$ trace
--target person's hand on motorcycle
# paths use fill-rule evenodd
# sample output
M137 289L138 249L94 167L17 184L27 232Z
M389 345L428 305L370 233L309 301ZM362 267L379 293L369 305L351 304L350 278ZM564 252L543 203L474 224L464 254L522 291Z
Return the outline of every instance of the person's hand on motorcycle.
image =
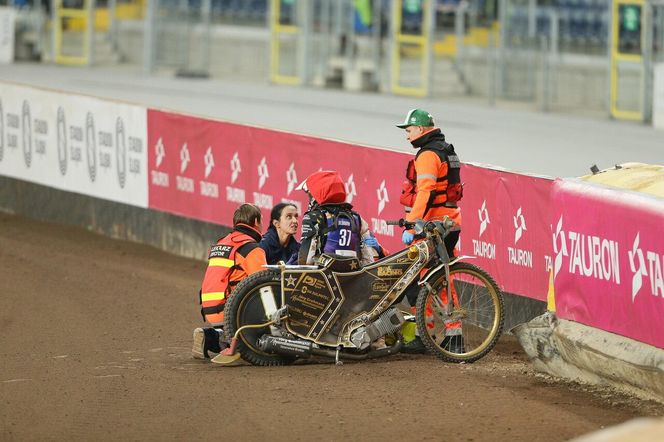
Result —
M414 238L414 234L411 232L407 230L403 232L402 237L402 241L405 245L409 245L413 242Z
M375 237L371 236L369 236L363 239L364 244L375 249L379 249L380 247L380 245Z

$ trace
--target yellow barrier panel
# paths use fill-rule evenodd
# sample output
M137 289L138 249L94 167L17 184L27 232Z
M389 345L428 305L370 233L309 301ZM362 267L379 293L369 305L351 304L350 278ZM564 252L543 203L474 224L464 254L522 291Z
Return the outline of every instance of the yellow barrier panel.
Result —
M300 27L295 25L289 25L281 24L280 20L281 14L281 0L271 0L270 14L271 30L271 40L270 45L271 49L270 68L270 79L274 84L291 85L299 85L303 82L301 76L297 75L284 75L280 73L281 61L281 35L291 35L296 39L299 37Z
M84 0L82 9L70 8L64 8L62 4L62 0L56 0L55 4L54 43L54 61L59 64L70 65L90 65L90 58L92 35L92 27L90 23L92 15L92 4L91 0ZM83 33L81 45L82 55L78 56L66 55L63 54L63 34L65 30L65 23L67 23L67 30L71 32ZM77 25L72 30L69 27L70 22L76 23L76 21L84 23L83 29L76 29Z
M432 21L430 15L429 0L422 0L422 22L420 34L402 34L403 0L396 0L392 3L394 8L393 13L395 36L395 43L393 49L392 63L391 88L393 93L398 94L412 96L423 97L429 95L429 86L428 81L430 58L428 54L430 45L430 24ZM402 54L406 54L420 58L420 86L402 86L401 82Z
M497 21L490 27L474 27L470 28L467 34L463 38L463 45L484 48L488 48L490 41L497 42L500 34ZM457 36L454 34L445 34L442 39L433 43L433 51L436 56L457 57Z
M120 3L116 5L114 16L116 20L142 20L144 17L144 11L145 3L141 0L133 0L128 3ZM110 26L110 9L106 7L101 7L94 10L94 28L96 32L105 32L109 30ZM69 19L67 27L68 30L75 30L84 31L87 24L86 16ZM75 11L83 11L81 10L75 9Z
M644 27L645 7L645 0L613 0L612 27L611 56L610 89L610 112L611 116L618 119L638 121L643 121L644 117L643 106L641 110L637 111L620 109L618 105L618 63L631 63L640 65L642 82L643 81L644 63L643 55L644 43L644 34L642 31ZM621 32L637 32L636 25L640 34L638 51L632 53L627 53L625 48L621 48ZM636 10L628 11L623 8L631 6L640 8L639 16L634 15Z

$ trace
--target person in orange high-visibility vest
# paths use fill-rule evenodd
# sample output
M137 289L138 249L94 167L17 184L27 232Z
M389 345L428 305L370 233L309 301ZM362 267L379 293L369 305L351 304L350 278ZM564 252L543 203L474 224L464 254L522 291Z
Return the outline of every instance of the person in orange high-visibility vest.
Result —
M431 114L421 109L412 109L407 114L404 122L396 126L405 130L406 138L417 151L414 159L410 160L406 172L406 176L400 201L406 208L406 221L424 220L442 220L446 215L461 227L461 212L456 203L463 197L463 186L460 176L461 164L452 144L448 143L440 129L435 127ZM461 321L445 321L445 337L441 345L450 351L457 353L465 352L464 347ZM405 351L424 352L424 347L412 326L404 328ZM454 256L454 248L458 242L460 230L449 233L444 240L449 257ZM406 295L411 305L415 304L419 286L413 285L407 291ZM402 242L408 246L414 239L414 232L407 230L402 233ZM442 301L447 304L447 291L441 294ZM452 293L453 298L456 303L456 293Z
M227 344L219 341L222 337L225 304L233 289L238 283L249 275L264 269L266 262L265 251L258 245L261 238L261 212L256 206L249 204L243 204L235 212L233 218L233 230L227 235L221 238L209 249L208 264L200 292L199 301L201 305L201 313L205 321L209 323L212 327L196 328L193 334L194 343L192 350L193 358L204 359L212 357L209 353L220 353Z

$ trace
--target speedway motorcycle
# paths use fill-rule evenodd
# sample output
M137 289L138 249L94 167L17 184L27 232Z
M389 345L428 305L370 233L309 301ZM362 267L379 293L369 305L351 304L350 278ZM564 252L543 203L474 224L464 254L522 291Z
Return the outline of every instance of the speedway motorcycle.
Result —
M282 365L313 356L332 358L339 364L344 360L359 360L392 355L399 352L403 341L400 331L405 321L414 319L421 339L428 350L442 360L450 362L473 362L483 357L494 347L502 332L504 317L502 293L493 278L484 270L463 260L470 257L449 257L444 244L445 236L458 227L448 218L441 221L393 221L389 224L415 230L417 241L407 248L364 267L354 258L344 258L322 255L317 265L297 266L278 264L245 278L235 289L226 306L224 329L231 342L230 346L214 359L216 363L231 364L241 358L252 364L265 366ZM413 283L419 287L414 317L400 302L406 290ZM455 334L462 337L463 345L455 348L445 344L451 322L455 324Z

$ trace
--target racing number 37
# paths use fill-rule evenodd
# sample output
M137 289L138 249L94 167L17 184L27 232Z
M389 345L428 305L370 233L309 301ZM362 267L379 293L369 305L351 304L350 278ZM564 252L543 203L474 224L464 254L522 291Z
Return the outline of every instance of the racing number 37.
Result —
M351 230L349 229L341 229L339 232L340 237L339 238L339 246L346 246L350 245L351 241Z

